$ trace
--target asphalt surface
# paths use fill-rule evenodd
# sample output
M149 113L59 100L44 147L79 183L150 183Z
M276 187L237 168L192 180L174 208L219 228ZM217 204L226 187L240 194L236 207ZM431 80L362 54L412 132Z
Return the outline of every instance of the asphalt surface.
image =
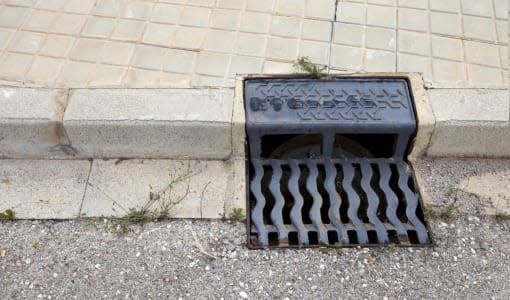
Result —
M370 299L412 299L416 298L451 299L510 299L510 221L481 216L484 207L477 207L477 198L470 194L458 193L456 202L463 203L462 208L454 210L452 219L436 218L429 220L435 245L427 248L361 248L276 250L247 250L246 245L246 231L243 223L231 221L196 221L182 220L130 225L126 229L109 220L53 221L0 221L0 299L245 299L329 299L333 298ZM464 177L477 172L481 168L498 168L509 165L509 161L471 161L427 160L422 162L430 194L440 203L448 204L453 200L444 191Z

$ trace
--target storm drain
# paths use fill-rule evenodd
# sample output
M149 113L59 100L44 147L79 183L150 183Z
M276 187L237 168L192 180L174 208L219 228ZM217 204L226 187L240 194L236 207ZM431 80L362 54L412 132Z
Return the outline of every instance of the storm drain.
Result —
M414 110L407 81L400 78L349 78L319 80L294 78L266 79L249 79L245 81L244 92L249 152L249 206L250 212L248 217L249 243L250 247L277 247L327 245L341 246L394 244L403 245L424 245L431 244L428 229L424 219L420 195L411 169L405 158L416 130Z

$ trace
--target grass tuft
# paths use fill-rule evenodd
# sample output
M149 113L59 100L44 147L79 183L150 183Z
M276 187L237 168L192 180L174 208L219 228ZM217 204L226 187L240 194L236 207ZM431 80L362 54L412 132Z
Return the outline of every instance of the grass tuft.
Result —
M301 72L305 73L311 77L314 78L319 79L327 75L323 73L325 67L320 67L312 62L309 57L303 56L297 59L293 66L294 66L295 71L301 73Z
M12 209L8 209L4 211L6 212L0 212L0 220L11 220L15 219L15 213Z
M234 219L238 221L243 221L245 218L245 216L242 208L234 208L230 215L230 218Z

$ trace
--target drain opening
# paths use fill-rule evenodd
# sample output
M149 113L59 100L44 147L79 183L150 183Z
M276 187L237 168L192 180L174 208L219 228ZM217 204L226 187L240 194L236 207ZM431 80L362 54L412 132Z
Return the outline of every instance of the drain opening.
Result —
M335 134L334 149L332 153L332 158L353 157L361 157L372 158L374 157L389 158L394 155L397 135L391 134Z
M284 134L280 135L265 135L261 137L261 151L260 156L263 158L301 158L306 157L311 158L316 157L320 157L322 152L322 136L319 134Z
M373 175L371 180L370 183L370 187L373 189L377 196L379 203L378 202L377 217L383 222L388 222L388 220L386 216L387 202L386 196L384 192L379 185L380 179L381 181L380 171L376 164L370 164L371 167L373 171Z
M301 210L302 222L307 225L312 223L309 213L311 208L313 204L313 199L311 195L306 188L306 182L309 176L309 172L308 168L304 165L299 165L300 175L298 184L299 186L299 193L302 195L303 203Z
M390 243L401 245L429 245L430 241L419 195L412 172L405 159L416 125L412 104L406 81L401 79L338 78L331 80L315 81L308 79L250 79L245 82L245 102L250 163L249 173L250 243L251 247L300 247L326 244L355 245L386 245ZM277 97L281 100L275 107L267 99ZM265 100L269 105L254 105Z
M270 183L273 176L273 171L271 167L269 166L263 166L264 174L261 184L262 189L262 193L264 197L266 202L263 211L264 220L264 224L269 225L273 225L273 223L270 216L274 206L275 202L275 200L272 194L269 189Z
M320 215L323 223L330 223L329 215L330 203L329 195L326 190L325 187L325 169L324 165L317 165L318 173L317 181L316 184L318 189L319 195L322 199L322 205L320 209Z

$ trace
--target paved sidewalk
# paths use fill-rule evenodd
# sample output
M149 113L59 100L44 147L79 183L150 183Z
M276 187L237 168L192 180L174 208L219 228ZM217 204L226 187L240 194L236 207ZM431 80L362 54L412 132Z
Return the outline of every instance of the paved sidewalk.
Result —
M179 0L149 1L104 0L1 0L0 5L0 83L11 85L78 88L91 87L183 87L216 86L233 87L235 73L292 73L292 61L301 56L309 56L313 62L326 66L330 72L349 71L422 72L430 87L508 87L508 0L349 0L345 1L325 0Z

